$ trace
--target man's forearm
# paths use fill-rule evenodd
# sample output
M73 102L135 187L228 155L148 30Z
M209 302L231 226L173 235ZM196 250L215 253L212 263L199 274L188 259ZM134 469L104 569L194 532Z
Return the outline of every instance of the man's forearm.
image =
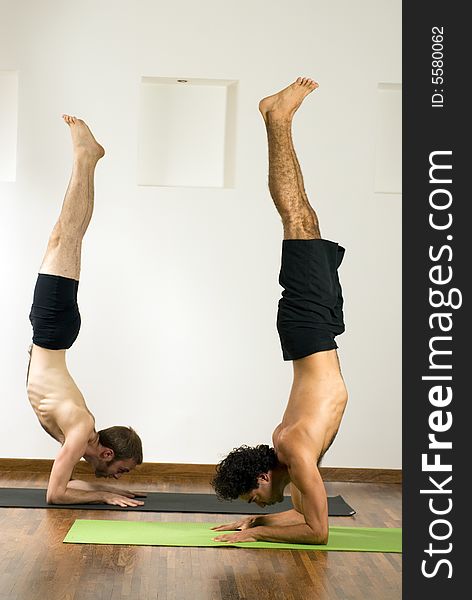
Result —
M111 485L102 484L80 480L72 480L67 483L67 488L70 489L85 491L110 491L115 493L119 493L118 488Z
M256 534L257 540L273 542L286 542L306 544L318 544L323 545L327 543L328 539L327 531L314 531L306 522L301 524L281 526L257 526L252 531Z
M96 490L92 491L81 490L67 487L63 493L59 494L55 494L51 496L48 493L48 504L74 504L97 503L103 503L104 501L103 491Z
M263 526L283 526L301 524L305 523L304 515L300 513L294 509L273 514L257 516L254 522L254 527Z

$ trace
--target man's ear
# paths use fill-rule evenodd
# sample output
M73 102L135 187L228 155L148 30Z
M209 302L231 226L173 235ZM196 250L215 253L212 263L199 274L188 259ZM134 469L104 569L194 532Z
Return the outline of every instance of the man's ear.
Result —
M105 447L103 447L103 449L100 453L100 458L108 462L112 461L115 455L114 456L114 452L111 448Z
M266 483L270 481L271 477L269 473L263 473L259 475L258 479L258 483Z

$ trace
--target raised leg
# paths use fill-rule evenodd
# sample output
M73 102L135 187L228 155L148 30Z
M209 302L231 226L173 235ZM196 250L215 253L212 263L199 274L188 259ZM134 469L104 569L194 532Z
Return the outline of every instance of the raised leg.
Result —
M53 229L49 239L47 249L39 273L57 275L78 280L80 276L81 254L82 241L92 216L94 199L94 173L97 162L104 154L104 149L96 141L88 127L83 121L63 114L63 119L69 126L71 131L73 147L73 166L71 178L66 193L59 218Z
M284 229L284 239L315 239L321 237L317 215L310 204L304 188L303 177L293 144L291 129L293 116L306 96L319 86L312 79L298 78L295 82L277 94L265 98L260 102L259 107L266 125L268 140L269 166L269 188L272 198L281 217Z

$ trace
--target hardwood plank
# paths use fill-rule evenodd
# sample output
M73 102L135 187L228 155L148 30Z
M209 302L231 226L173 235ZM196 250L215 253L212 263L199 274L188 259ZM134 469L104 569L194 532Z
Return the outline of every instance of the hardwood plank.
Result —
M105 546L62 544L63 539L76 518L167 521L227 522L228 515L86 511L34 509L0 509L0 525L2 532L2 550L0 554L0 599L5 600L218 600L304 600L310 598L321 600L363 600L367 599L398 600L401 596L401 555L372 553L253 550L230 548L186 548ZM328 495L341 494L358 512L353 518L329 518L332 525L401 527L401 486L389 484L326 482ZM130 475L120 480L120 486L158 491L210 492L208 481L174 476L159 478ZM46 487L48 473L4 471L0 475L0 487Z

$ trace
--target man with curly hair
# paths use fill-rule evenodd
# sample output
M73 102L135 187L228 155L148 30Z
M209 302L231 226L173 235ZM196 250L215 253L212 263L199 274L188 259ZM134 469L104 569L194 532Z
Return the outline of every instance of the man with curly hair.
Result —
M218 535L215 540L231 542L264 541L327 544L329 534L327 496L318 467L320 460L333 441L339 427L347 401L347 392L341 373L334 337L344 331L342 294L337 271L345 250L335 242L321 238L317 215L309 203L304 187L303 178L293 145L291 133L292 118L306 96L318 87L318 83L306 78L300 78L280 92L261 100L259 107L267 128L269 161L269 191L283 222L284 236L279 284L285 289L279 302L277 323L284 359L293 361L293 383L288 403L282 420L273 433L273 449L265 445L254 447L243 446L234 450L219 464L212 483L218 496L226 500L239 498L262 507L282 501L285 487L290 484L293 509L276 514L245 518L236 522L215 527L216 531L241 530L234 533Z

